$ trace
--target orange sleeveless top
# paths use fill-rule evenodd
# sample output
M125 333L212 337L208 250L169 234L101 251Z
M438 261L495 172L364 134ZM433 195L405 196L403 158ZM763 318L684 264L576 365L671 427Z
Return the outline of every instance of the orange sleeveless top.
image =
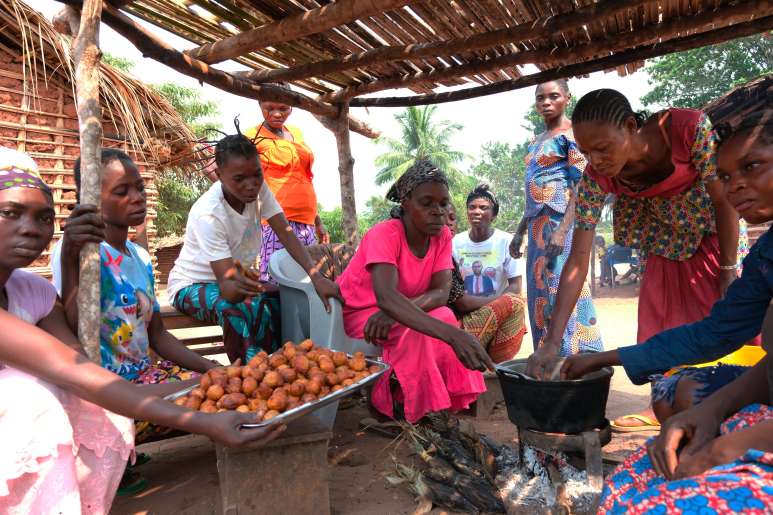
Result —
M265 181L283 210L287 219L295 222L313 225L317 214L317 200L312 181L313 177L312 168L314 156L311 150L304 142L302 133L296 128L288 125L284 127L293 137L293 142L283 139L261 125L244 132L246 136L251 139L258 135L256 142Z

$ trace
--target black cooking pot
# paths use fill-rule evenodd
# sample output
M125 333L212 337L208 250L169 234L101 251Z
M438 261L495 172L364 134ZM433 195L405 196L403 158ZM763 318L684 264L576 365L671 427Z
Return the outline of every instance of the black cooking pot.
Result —
M509 420L520 428L544 432L574 434L593 429L602 428L608 424L605 416L605 412L613 370L610 366L589 374L580 379L561 381L539 381L525 375L527 359L519 359L505 362L497 365L497 371L506 404Z

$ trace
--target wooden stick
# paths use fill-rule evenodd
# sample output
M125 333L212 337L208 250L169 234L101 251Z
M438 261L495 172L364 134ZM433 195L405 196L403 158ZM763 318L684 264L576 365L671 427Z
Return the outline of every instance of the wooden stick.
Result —
M186 54L207 63L217 63L243 55L270 46L326 31L362 18L401 7L415 0L338 0L321 7L289 16L279 21L244 31L232 36L185 51Z
M158 61L183 74L207 83L225 91L247 98L280 102L306 110L312 113L332 117L337 116L338 111L335 106L323 103L300 93L273 86L262 86L251 81L238 78L227 72L211 67L206 63L183 54L172 47L127 16L107 4L103 4L103 21L131 42L145 56ZM350 119L350 129L372 139L377 138L379 133L360 120ZM65 4L79 6L82 2L78 0L58 0Z
M559 32L575 29L596 18L607 18L650 2L652 0L603 0L561 15L544 17L531 23L526 23L490 32L481 33L468 37L430 43L381 47L356 54L279 70L259 70L237 73L239 77L252 79L260 82L283 81L291 81L339 72L360 67L392 61L420 59L424 58L451 55L457 53L483 49L519 41L549 37Z
M101 195L101 150L102 128L99 89L101 51L99 47L99 28L102 9L102 0L85 0L83 3L77 36L73 43L73 56L75 68L75 84L80 136L81 173L80 192L81 203L99 206ZM78 336L89 358L96 363L101 363L100 350L100 324L101 316L100 287L100 258L99 245L91 243L84 246L80 254L79 288L77 301L78 305Z
M714 29L759 17L764 13L773 12L773 0L751 0L720 9L710 9L691 17L670 19L662 23L651 25L632 32L619 33L613 37L569 48L523 51L485 60L481 59L472 61L466 64L430 72L382 79L346 88L318 97L320 101L337 102L357 96L393 88L407 88L419 83L437 83L450 78L460 77L493 71L517 65L532 63L561 65L570 62L584 61L599 56L658 41L666 34L678 33L682 34L710 27Z
M450 92L405 97L357 98L350 100L351 107L401 107L434 104L462 100L519 89L562 78L585 75L593 72L611 69L633 62L718 43L763 32L773 28L773 16L767 16L750 22L742 23L719 29L630 50L594 60L551 69L512 80L501 81L497 83Z

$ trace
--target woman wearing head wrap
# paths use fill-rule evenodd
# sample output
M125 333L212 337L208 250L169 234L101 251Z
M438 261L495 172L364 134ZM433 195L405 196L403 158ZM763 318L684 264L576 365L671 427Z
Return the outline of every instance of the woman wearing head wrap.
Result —
M444 174L429 161L418 161L388 190L387 199L400 204L392 219L373 226L364 237L355 255L338 282L345 301L344 324L347 335L383 346L383 361L391 366L391 373L376 384L372 394L372 405L384 415L395 418L394 402L401 406L408 422L416 422L428 413L447 409L458 410L465 408L486 390L481 371L494 365L476 338L460 329L453 312L447 307L452 271L451 234L445 224L446 212L450 204L447 181Z
M638 250L643 270L638 305L637 341L641 343L665 330L704 319L737 275L738 214L724 197L722 184L717 180L716 150L717 136L708 117L699 110L670 108L648 117L635 113L626 97L616 90L600 89L588 93L579 100L571 117L578 148L588 156L588 165L578 186L573 246L567 257L544 342L530 360L529 371L537 377L550 368L575 303L584 296L582 286L586 276L593 239L606 197L614 194L613 223L615 243ZM659 425L650 409L642 413L618 418L611 426L618 431L650 430Z
M487 185L479 185L467 197L467 215L470 225L469 231L455 235L453 239L453 254L461 275L454 274L454 280L459 282L461 288L455 289L453 285L449 304L460 316L464 329L477 337L487 350L493 361L499 363L513 358L519 351L525 331L524 303L520 296L523 270L519 269L517 260L510 256L508 250L512 235L491 226L498 213L499 204ZM449 209L449 228L455 233L455 212L452 205Z
M48 246L53 235L55 212L51 192L39 176L34 162L23 153L0 147L0 327L0 357L9 362L0 364L0 514L77 513L104 514L108 512L126 464L134 448L133 420L104 410L104 406L128 416L146 419L183 430L203 432L231 444L247 441L233 416L216 419L206 418L160 399L148 390L142 390L89 362L78 353L84 352L68 326L54 286L44 279L21 269L33 263ZM264 432L253 436L263 438Z

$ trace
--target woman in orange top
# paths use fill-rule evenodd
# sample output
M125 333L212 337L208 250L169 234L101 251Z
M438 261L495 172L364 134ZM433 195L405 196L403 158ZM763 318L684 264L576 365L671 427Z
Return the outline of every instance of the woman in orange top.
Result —
M292 110L291 106L277 102L261 101L260 105L264 120L260 125L247 131L244 135L254 140L259 153L264 179L282 208L291 228L302 243L308 246L318 243L329 243L329 236L317 211L317 200L312 181L313 176L312 169L314 158L312 151L305 143L301 132L296 127L284 125ZM262 226L262 244L260 262L261 280L272 282L268 272L268 263L272 254L283 247L270 226L265 223Z

